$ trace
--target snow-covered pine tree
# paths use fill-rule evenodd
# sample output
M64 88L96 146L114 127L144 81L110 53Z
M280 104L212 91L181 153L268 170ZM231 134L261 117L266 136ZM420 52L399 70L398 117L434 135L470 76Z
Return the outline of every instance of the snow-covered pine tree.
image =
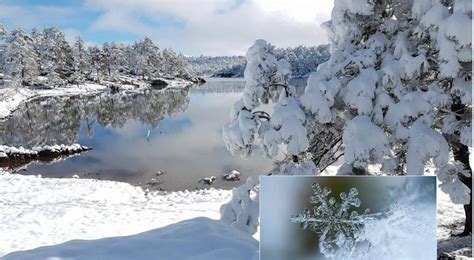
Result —
M90 76L91 79L98 83L100 83L106 74L107 76L107 70L106 59L105 59L103 51L99 47L94 45L95 46L89 46L87 49L87 57L88 63L92 68L93 71Z
M177 59L177 55L172 49L166 48L162 51L163 64L161 68L161 70L164 74L165 71L168 76L174 76L178 74L177 69L178 63Z
M103 56L106 69L107 77L108 75L108 80L115 81L120 72L125 71L126 64L125 47L123 44L119 44L114 42L110 43L104 43L102 47Z
M246 83L242 98L235 103L231 110L231 122L223 126L223 137L227 148L232 154L247 157L255 150L255 146L260 145L266 157L274 159L281 153L286 154L286 158L279 163L278 173L292 175L310 175L319 172L313 161L313 157L307 151L314 149L309 146L309 139L315 134L307 132L307 120L295 87L289 84L291 76L291 65L284 59L277 60L274 46L263 40L257 40L249 49L246 55L247 63L244 73ZM258 190L258 183L254 180L248 179L246 184L233 190L233 200L221 208L221 218L242 230L251 234L255 233L258 216L257 206L251 207L247 204L255 205L258 201L252 199L251 189ZM259 107L271 103L274 111L270 114ZM333 156L338 152L334 153L327 153Z
M224 127L224 140L228 149L234 154L247 156L258 143L267 155L274 156L283 142L294 160L280 168L280 174L300 174L305 155L316 156L310 147L326 150L324 146L327 134L334 134L333 140L343 140L344 163L339 169L339 174L423 175L429 169L425 167L430 164L441 183L441 189L448 193L454 203L465 204L466 220L463 236L472 232L471 167L469 163L469 148L472 144L471 138L472 120L471 108L472 78L471 68L472 44L471 39L472 7L469 1L453 1L419 0L415 1L391 0L376 1L364 0L336 0L331 21L325 23L331 43L331 58L310 75L304 94L300 97L294 97L290 86L286 94L270 86L288 84L284 81L275 81L280 70L269 46L262 40L257 41L247 52L248 65L245 72L246 86L242 99L233 106L231 114L232 122ZM274 111L270 114L253 110L262 103L266 103L271 96L275 100ZM330 153L338 154L340 142L335 142L328 147ZM316 167L323 168L320 161L310 167L310 173L317 173ZM281 95L277 102L275 95Z
M247 53L247 65L244 73L246 81L242 99L235 103L231 112L231 123L224 126L224 140L228 149L233 153L245 157L249 156L255 145L261 146L265 156L269 158L275 158L282 153L286 155L285 159L279 163L279 173L292 175L297 174L315 174L320 171L315 167L315 163L319 164L319 169L323 170L338 159L342 155L340 151L342 140L342 120L335 120L331 123L332 116L329 111L318 111L317 115L312 115L310 111L306 111L304 106L306 101L298 97L295 87L288 84L291 77L291 65L284 59L276 60L274 47L262 40L257 40ZM260 105L269 103L271 100L273 107L273 112L269 113L259 109ZM321 120L320 127L316 127L316 118Z
M81 36L77 36L73 46L73 73L70 80L72 83L79 84L83 83L89 75L90 75L91 71L87 62L87 57L86 48L84 44L84 42Z
M471 168L468 161L472 127L471 108L471 55L472 47L470 31L462 28L471 28L471 6L463 1L441 1L421 0L412 2L400 1L364 1L363 5L357 1L336 1L331 21L326 23L331 41L332 57L312 76L317 78L316 84L308 86L303 98L318 95L328 96L320 86L333 83L334 88L330 96L334 93L343 105L323 103L317 106L330 109L334 119L343 114L346 123L343 136L345 149L344 164L340 169L341 174L364 172L369 174L368 165L381 165L380 171L384 174L411 175L424 175L427 163L432 164L441 183L441 188L451 196L453 202L467 204L465 234L472 231L470 198ZM449 153L454 154L454 160L450 160Z
M159 49L153 42L150 38L146 37L143 40L136 42L131 46L132 50L131 61L131 71L143 78L150 78L155 76L159 76L159 69L162 65L162 58Z
M9 78L9 84L16 87L25 85L28 86L32 86L36 81L39 74L38 65L38 56L35 50L34 41L32 37L24 31L20 29L15 29L5 38L5 49L2 56L4 63L4 67L5 77Z
M165 48L162 52L162 57L163 61L161 69L162 73L167 75L168 76L175 77L190 78L190 74L187 69L189 65L185 57L181 54L176 54L176 52L170 48Z
M278 154L282 144L285 148L283 152L287 155L287 159L281 166L281 171L290 174L295 174L295 170L301 174L313 174L316 170L313 162L304 152L309 146L305 125L306 120L294 87L288 84L291 77L291 68L287 60L276 60L274 53L274 47L263 40L257 40L246 54L247 64L244 74L246 83L242 98L233 105L231 112L231 122L224 126L224 140L228 149L235 155L246 157L250 155L256 145L261 145L265 155L270 158L275 158ZM269 103L270 101L274 103L274 110L271 116L266 112L259 109L260 105Z
M188 79L192 77L191 73L189 71L189 64L187 61L186 57L181 53L179 53L177 57L177 76L181 78Z
M67 84L69 79L73 73L74 65L72 49L66 40L63 32L56 27L44 28L42 32L34 31L32 36L35 40L35 44L39 57L39 61L40 75L47 78L47 81L43 82L43 86L52 87L63 86Z

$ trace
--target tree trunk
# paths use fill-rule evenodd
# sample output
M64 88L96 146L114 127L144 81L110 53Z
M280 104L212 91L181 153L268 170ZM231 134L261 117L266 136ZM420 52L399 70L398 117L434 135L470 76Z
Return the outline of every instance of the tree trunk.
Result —
M466 236L472 233L472 170L469 164L469 151L467 146L459 143L456 145L458 146L453 148L453 154L455 160L461 162L470 175L471 176L467 177L460 173L458 175L461 182L465 184L470 190L470 204L464 205L464 209L466 218L465 224L463 232L456 236Z
M450 145L453 151L453 155L455 160L463 164L465 170L469 173L469 177L468 177L461 173L458 173L458 176L461 182L467 186L470 190L470 203L464 206L465 215L466 219L464 228L463 232L455 236L466 236L472 233L472 170L469 161L469 151L468 146L463 144L458 141L460 136L459 131L455 131L456 139L450 142ZM452 104L451 109L453 111L465 111L465 105L464 105L458 101ZM461 116L457 114L456 119L461 121ZM472 117L471 113L469 113L468 117Z

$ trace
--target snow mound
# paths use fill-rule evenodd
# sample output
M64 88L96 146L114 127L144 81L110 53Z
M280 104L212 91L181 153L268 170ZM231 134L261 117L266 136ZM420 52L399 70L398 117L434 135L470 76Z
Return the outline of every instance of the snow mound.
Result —
M5 256L3 260L39 259L142 259L251 259L256 256L258 242L250 236L220 221L199 217L131 236L106 238L97 240L75 240L54 246L42 247L32 250L12 253Z

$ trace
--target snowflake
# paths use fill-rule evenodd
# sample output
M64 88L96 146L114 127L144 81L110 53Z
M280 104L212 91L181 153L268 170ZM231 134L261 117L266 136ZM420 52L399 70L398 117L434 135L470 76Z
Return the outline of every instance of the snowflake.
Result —
M381 213L369 214L369 209L366 209L364 213L360 214L356 211L350 211L351 207L360 207L361 201L357 196L359 193L356 188L350 188L348 195L344 192L340 193L340 202L337 201L335 197L329 197L331 190L327 187L322 187L317 183L312 183L313 194L310 198L309 202L315 205L312 211L304 208L303 212L291 218L292 223L300 223L303 229L307 229L319 234L319 243L320 251L327 257L331 257L339 248L349 252L353 250L358 240L357 237L363 229L366 222L372 220L381 215Z

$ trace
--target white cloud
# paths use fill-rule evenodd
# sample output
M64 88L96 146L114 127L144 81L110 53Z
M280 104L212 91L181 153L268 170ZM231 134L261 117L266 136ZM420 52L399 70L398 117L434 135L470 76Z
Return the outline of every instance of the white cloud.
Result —
M35 27L41 28L45 26L57 25L65 30L68 41L73 40L79 33L75 25L84 25L84 19L81 15L84 11L98 13L98 18L86 22L92 26L81 33L110 34L116 32L134 35L137 39L147 36L156 41L161 48L171 47L188 55L221 55L244 54L248 47L257 39L262 38L279 47L291 47L299 45L317 45L327 42L326 34L320 26L322 22L329 20L334 0L193 0L84 0L83 7L61 7L33 5L29 6L0 3L0 22L4 22L8 29L20 27L28 29ZM94 40L83 37L87 41Z
M287 47L301 45L315 45L328 42L325 33L319 24L329 19L333 3L333 0L252 0L236 1L208 0L202 1L172 0L139 0L135 1L115 0L86 0L85 7L103 12L97 21L93 24L92 29L100 31L113 31L129 33L139 36L148 36L157 41L160 46L176 48L186 54L201 54L214 55L243 54L250 45L258 38L262 38L280 47ZM174 21L171 26L166 21ZM176 26L177 22L183 26Z

